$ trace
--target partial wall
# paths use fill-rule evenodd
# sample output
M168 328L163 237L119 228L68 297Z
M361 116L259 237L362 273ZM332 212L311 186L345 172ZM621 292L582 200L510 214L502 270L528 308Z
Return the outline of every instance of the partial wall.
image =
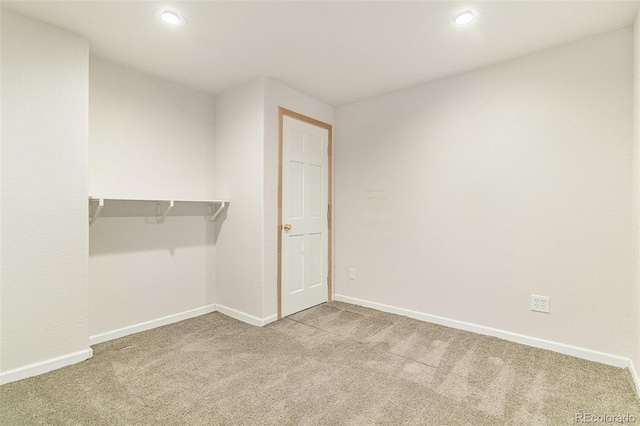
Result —
M87 173L88 153L88 41L80 36L4 10L1 25L2 74L1 89L2 106L1 157L2 235L0 307L1 322L0 337L0 383L15 380L85 359L91 356L89 345L88 296Z
M636 318L632 321L640 325L640 11L639 11L634 24L633 31L633 90L634 144L634 154L633 158L634 176L634 197L635 253L634 257L636 261L635 270L635 295L634 299L638 308ZM640 395L640 333L635 333L636 350L632 358L635 367L636 385Z
M217 197L231 200L229 206L217 221L217 235L215 275L216 279L216 304L222 308L222 312L251 323L260 322L262 318L263 266L263 198L264 184L263 180L264 132L264 79L257 79L222 94L216 97L215 175Z

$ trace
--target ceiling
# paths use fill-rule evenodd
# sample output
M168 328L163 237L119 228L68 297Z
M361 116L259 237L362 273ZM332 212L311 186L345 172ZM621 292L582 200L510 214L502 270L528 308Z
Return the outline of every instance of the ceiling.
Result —
M339 106L468 71L633 25L639 6L638 1L411 1L289 1L149 1L2 1L2 7L52 24L86 36L90 42L91 53L215 95L257 77L269 77L334 106ZM167 27L154 17L155 10L162 7L171 7L181 12L188 22L184 27ZM457 11L468 8L478 11L480 16L474 24L459 29L450 25L449 18Z

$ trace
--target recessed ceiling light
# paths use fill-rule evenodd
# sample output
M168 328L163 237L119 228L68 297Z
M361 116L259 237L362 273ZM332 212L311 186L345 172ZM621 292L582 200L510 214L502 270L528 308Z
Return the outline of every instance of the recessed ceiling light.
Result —
M155 13L156 18L165 24L172 26L181 26L186 23L186 19L179 13L173 10L167 9L158 9Z
M450 23L455 26L465 26L471 24L476 18L476 13L470 10L466 10L457 13L450 18Z

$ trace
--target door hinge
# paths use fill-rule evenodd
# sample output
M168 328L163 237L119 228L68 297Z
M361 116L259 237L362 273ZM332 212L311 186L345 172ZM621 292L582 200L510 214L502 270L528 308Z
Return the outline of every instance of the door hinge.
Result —
M331 219L331 206L332 205L328 204L327 216L327 220L330 221Z
M328 156L331 156L331 145L328 145L327 148L327 152Z

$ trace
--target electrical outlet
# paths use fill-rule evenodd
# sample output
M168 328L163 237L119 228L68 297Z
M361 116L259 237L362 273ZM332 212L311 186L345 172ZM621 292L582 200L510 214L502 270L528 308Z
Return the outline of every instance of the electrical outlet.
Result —
M349 278L350 280L354 280L356 279L356 275L355 268L349 268Z
M535 295L531 294L531 310L534 311L546 313L550 313L550 297L546 296Z

